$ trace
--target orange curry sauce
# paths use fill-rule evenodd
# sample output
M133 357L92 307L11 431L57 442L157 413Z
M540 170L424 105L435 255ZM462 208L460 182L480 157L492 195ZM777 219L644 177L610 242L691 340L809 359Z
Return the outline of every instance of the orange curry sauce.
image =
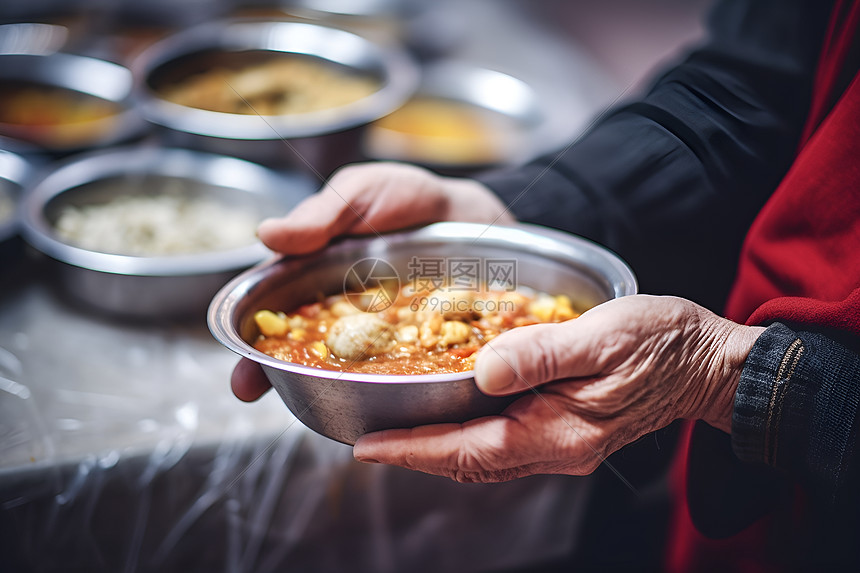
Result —
M511 328L545 322L559 322L580 316L565 295L554 296L525 289L505 292L491 291L476 292L442 289L415 293L410 287L403 287L391 305L378 312L362 312L344 295L331 296L320 302L304 305L289 314L266 310L256 312L255 319L260 333L254 344L255 348L277 359L321 369L364 373L409 375L463 372L473 368L476 351L490 340Z

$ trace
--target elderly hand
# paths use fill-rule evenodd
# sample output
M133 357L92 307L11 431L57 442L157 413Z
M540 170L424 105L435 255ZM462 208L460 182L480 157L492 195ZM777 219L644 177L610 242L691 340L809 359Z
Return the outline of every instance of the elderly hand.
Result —
M262 242L275 251L290 254L308 253L323 247L331 240L342 235L356 235L380 233L438 221L453 221L510 224L515 221L501 201L488 189L475 180L442 177L419 167L398 163L379 162L351 165L337 171L320 192L303 201L284 217L264 221L257 231Z
M347 166L337 171L320 192L303 201L285 216L266 220L258 227L258 235L263 243L273 250L287 254L305 254L319 249L338 236L380 233L438 221L482 222L489 224L510 224L515 222L502 202L487 188L474 180L442 177L422 168L401 163L375 162ZM231 383L235 396L248 402L259 398L270 386L259 365L242 358L234 370Z
M444 424L378 432L362 436L354 446L356 460L396 465L465 482L488 482L503 481L539 473L588 474L617 449L680 418L700 419L729 432L733 400L743 364L756 338L765 328L736 325L684 299L638 295L607 302L568 322L521 327L502 334L479 352L475 373L476 385L486 394L501 395L532 389L540 391L525 394L498 416L485 417L460 424Z

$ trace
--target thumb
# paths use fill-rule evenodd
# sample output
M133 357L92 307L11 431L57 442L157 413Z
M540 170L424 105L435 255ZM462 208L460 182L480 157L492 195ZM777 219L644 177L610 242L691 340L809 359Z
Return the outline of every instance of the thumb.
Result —
M599 372L596 353L592 349L587 331L577 324L580 319L561 323L531 325L510 330L495 338L482 348L476 360L475 381L480 391L490 395L506 395L528 390L559 379L589 376Z
M348 230L358 216L351 212L350 207L346 200L323 188L322 191L305 199L284 217L266 219L258 226L257 233L261 241L272 250L287 254L306 254L320 249L327 245L330 240Z
M291 254L305 254L325 247L332 239L345 234L376 234L441 219L446 204L441 178L423 169L412 166L390 163L365 163L345 166L336 172L318 193L304 200L283 218L265 220L258 228L258 236L264 244L275 251Z

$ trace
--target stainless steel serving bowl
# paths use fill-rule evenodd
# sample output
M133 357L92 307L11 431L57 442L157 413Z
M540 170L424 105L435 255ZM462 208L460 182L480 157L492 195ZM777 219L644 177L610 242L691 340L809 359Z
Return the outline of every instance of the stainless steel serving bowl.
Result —
M636 279L627 265L611 252L582 238L530 225L499 227L465 223L437 223L416 230L370 238L345 240L310 256L281 258L255 267L236 277L215 296L209 309L208 322L213 335L229 349L260 364L277 392L296 417L312 430L342 443L353 444L358 437L370 431L432 423L456 422L500 412L513 398L488 397L477 391L471 372L412 376L345 373L317 369L278 360L254 349L251 343L258 334L252 315L262 309L290 311L304 303L315 301L318 295L342 292L347 271L359 260L378 257L393 266L402 278L408 277L414 257L472 259L515 262L516 284L555 294L568 294L577 306L586 307L637 292Z
M409 161L444 170L479 169L493 165L521 163L560 144L561 140L553 128L553 119L547 115L540 93L523 80L506 73L462 61L444 60L427 65L423 70L420 83L413 97L420 99L424 98L459 104L464 112L470 109L475 120L484 126L484 142L475 141L463 148L464 156L452 156L459 146L457 141L439 140L436 133L424 136L388 128L385 119L375 122L367 130L363 144L364 154L371 158Z
M440 136L432 121L425 118L429 132L423 136L392 128L389 123L396 115L372 123L365 132L362 144L363 154L372 159L397 160L418 163L449 174L468 175L491 167L522 164L543 154L560 149L575 135L570 130L569 110L563 106L557 87L465 60L445 59L427 64L422 71L421 82L412 97L417 100L426 99L458 105L473 121L460 122L460 130L475 124L483 126L483 137L461 140ZM441 119L442 125L449 124L450 120Z
M132 147L87 155L70 161L55 169L29 189L22 205L23 238L38 250L62 263L59 267L63 287L73 296L93 308L125 318L161 318L203 315L214 293L238 272L272 255L259 241L228 250L164 256L130 256L93 251L69 243L60 238L54 226L63 207L97 204L122 195L141 195L157 191L181 194L191 197L215 198L230 207L251 211L259 221L268 216L283 214L314 189L309 180L301 176L280 174L256 164L233 158L183 150L146 147Z
M338 166L358 158L361 127L399 107L410 95L418 81L418 67L404 52L392 46L378 45L354 33L315 24L285 21L230 20L206 24L176 34L157 43L144 52L133 65L142 113L150 121L166 128L175 140L185 145L246 158L270 164L288 163L326 175ZM377 91L352 103L334 108L299 114L262 116L211 111L178 104L164 99L158 88L221 65L242 66L283 54L295 54L316 59L328 65L367 75L381 83Z
M141 134L146 124L131 103L133 80L130 70L118 64L90 57L64 53L17 53L13 54L0 54L0 85L9 83L62 89L100 100L116 107L116 113L88 121L56 126L34 126L11 123L0 123L0 133L12 139L23 141L50 152L65 152L115 144Z
M362 17L384 17L392 14L397 15L420 7L418 2L414 0L293 0L286 4L286 8L302 8L325 14Z
M31 168L27 161L15 154L4 150L0 150L0 245L18 234L19 226L18 206L20 201L23 186L30 173Z

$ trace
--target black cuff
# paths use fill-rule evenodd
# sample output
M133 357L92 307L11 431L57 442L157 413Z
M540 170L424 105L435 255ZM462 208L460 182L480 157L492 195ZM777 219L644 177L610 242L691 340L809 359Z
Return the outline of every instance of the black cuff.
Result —
M774 323L760 336L747 359L735 398L732 428L732 444L734 452L741 460L766 464L786 470L807 487L811 493L831 503L837 502L847 483L855 479L855 451L857 414L860 404L860 356L821 334L795 331L780 323Z

